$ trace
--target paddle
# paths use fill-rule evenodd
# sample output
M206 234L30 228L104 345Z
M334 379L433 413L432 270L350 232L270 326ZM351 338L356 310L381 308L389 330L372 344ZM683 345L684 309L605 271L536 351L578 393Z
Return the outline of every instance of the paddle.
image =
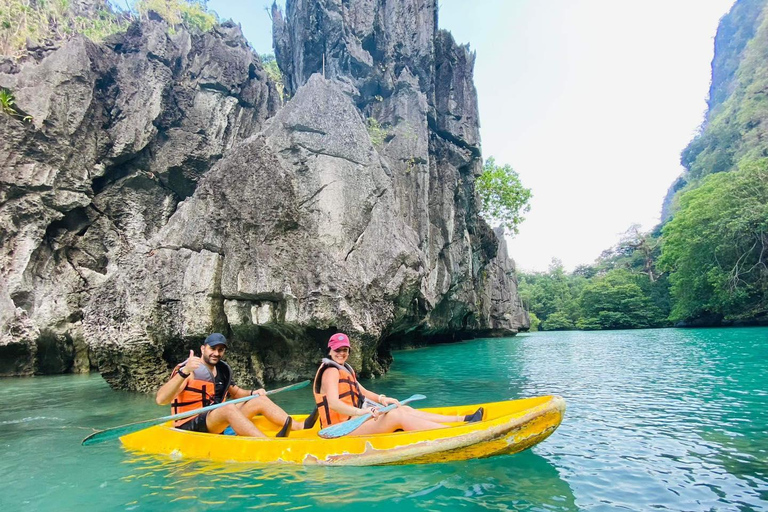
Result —
M360 426L373 416L371 412L364 415L352 418L344 422L329 426L319 431L318 435L323 438L330 439L341 437L350 433ZM416 394L400 402L400 405L404 405L412 401L421 400L427 397L420 394ZM377 410L381 413L385 413L398 406L396 404L392 404Z
M252 395L208 406L178 414L126 424L95 432L84 439L81 444L86 445L96 444L121 437L127 434L152 426L164 423L168 421L181 419L189 417L227 405L244 402L263 395ZM308 385L310 381L309 380L276 389L267 391L266 395L271 395L279 392L293 390L302 388Z

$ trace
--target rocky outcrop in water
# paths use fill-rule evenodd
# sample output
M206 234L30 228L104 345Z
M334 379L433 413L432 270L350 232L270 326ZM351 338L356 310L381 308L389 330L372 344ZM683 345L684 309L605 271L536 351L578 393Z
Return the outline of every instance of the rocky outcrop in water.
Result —
M168 220L179 202L193 193L201 176L236 142L260 130L264 121L278 109L277 93L236 26L227 23L199 36L180 29L172 35L161 20L133 24L129 30L100 46L78 36L40 54L35 53L14 73L0 74L0 86L13 92L18 115L0 115L0 262L2 266L0 293L2 336L0 340L0 374L55 373L68 370L87 371L91 365L82 328L83 311L91 296L117 268L120 256L146 250L145 245ZM59 353L49 365L42 352Z
M352 362L365 376L383 373L391 361L390 349L400 345L515 333L529 324L516 292L514 264L488 225L478 217L474 181L481 168L476 96L472 80L473 55L437 27L435 1L287 2L286 17L274 9L276 54L291 98L279 112L274 88L234 27L228 26L201 36L164 34L162 24L137 24L130 30L147 35L131 40L131 31L102 48L81 39L68 43L84 47L83 67L108 70L91 80L74 80L103 100L81 102L99 113L81 116L92 124L79 140L69 133L59 141L82 160L79 185L83 190L70 205L42 209L48 218L1 207L0 214L17 211L16 221L35 218L36 230L3 233L3 238L28 249L29 257L15 259L16 250L3 248L7 293L0 295L11 313L0 319L27 335L0 344L0 351L25 346L35 362L43 335L71 344L72 360L83 357L99 370L114 387L150 391L167 376L167 370L212 331L224 332L230 340L229 360L243 385L312 376L330 333L347 330L355 345ZM28 138L51 127L22 95L18 104L35 119L33 126L5 125L3 129ZM42 188L28 185L16 194L31 204L73 188L54 181ZM0 79L21 94L24 73L46 75L40 68L63 48L36 65ZM34 162L50 159L57 149L43 145L42 152L6 150ZM70 166L58 165L53 175L71 175ZM3 169L28 169L19 163Z

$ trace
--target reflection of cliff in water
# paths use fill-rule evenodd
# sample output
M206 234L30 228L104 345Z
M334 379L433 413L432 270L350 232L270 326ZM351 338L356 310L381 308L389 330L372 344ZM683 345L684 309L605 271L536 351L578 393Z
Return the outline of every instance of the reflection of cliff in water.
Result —
M201 503L226 503L228 507L243 509L254 507L288 509L311 506L329 509L365 506L367 510L391 510L395 505L399 512L414 510L446 510L458 507L498 509L535 507L550 510L577 510L573 493L567 483L561 480L555 467L545 459L529 450L521 454L448 464L339 468L296 466L262 466L173 461L161 457L141 455L132 458L127 462L135 466L135 471L124 481L140 483L148 492L137 502L144 506L189 499L190 493Z

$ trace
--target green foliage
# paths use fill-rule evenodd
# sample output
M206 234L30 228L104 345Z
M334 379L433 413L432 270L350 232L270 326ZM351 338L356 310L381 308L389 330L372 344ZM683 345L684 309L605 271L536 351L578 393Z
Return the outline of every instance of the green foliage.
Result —
M268 77L275 82L276 87L281 103L284 101L285 87L284 77L280 69L273 54L261 54L260 58L265 71Z
M604 252L594 265L582 265L569 274L565 273L561 263L554 259L546 273L520 273L519 278L519 293L526 309L541 321L540 330L580 329L584 330L638 328L654 327L666 325L670 306L667 278L656 267L656 259L659 253L658 240L650 234L640 232L637 226L632 226L616 246Z
M379 123L377 119L373 117L368 117L366 125L370 139L374 146L380 146L386 142L392 137L389 129Z
M14 107L15 103L15 100L12 93L8 89L2 88L0 91L0 108L3 113L10 115L16 115L17 113Z
M736 154L739 144L740 128L725 116L714 121L707 130L698 135L683 151L681 155L681 162L688 170L687 179L694 181L710 174L729 171L733 166L736 158Z
M40 42L47 40L60 40L75 34L81 34L98 43L111 34L125 30L135 16L145 17L151 9L173 27L184 26L191 30L208 31L218 22L216 15L208 10L204 1L188 0L134 0L129 11L115 12L106 0L100 5L88 11L87 15L77 10L70 0L2 0L0 7L0 52L4 55L19 55L25 51L27 39Z
M768 206L768 158L743 164L738 171L708 176L698 187L683 194L680 199L680 209L663 229L661 266L670 272L671 293L674 301L671 319L680 320L714 315L729 319L745 319L768 314Z
M96 9L91 17L75 16L70 0L3 0L0 10L0 52L4 55L16 55L25 51L27 39L40 42L48 39L58 40L75 33L81 33L95 41L100 41L109 35L125 29L128 21L125 17L115 14L105 1L103 8Z
M15 106L15 99L11 91L4 88L0 88L0 111L5 114L14 117L18 117L25 122L32 122L32 117L18 112Z
M580 329L620 329L654 327L664 322L664 314L653 303L644 291L636 282L637 274L633 274L626 270L617 269L597 278L585 286L580 296L580 318L575 325Z
M193 0L137 0L133 8L142 16L146 16L151 11L155 12L172 27L180 26L184 26L190 29L202 32L208 31L219 22L214 13L207 11L205 2L200 2Z
M570 329L574 327L575 323L579 316L578 307L578 297L586 281L582 276L568 276L564 271L562 264L559 260L553 260L546 273L520 273L518 291L526 309L541 320L540 330Z
M640 232L640 226L635 224L631 226L623 235L618 244L603 252L593 268L594 273L603 274L614 269L627 269L636 274L644 274L652 284L660 277L661 273L656 267L656 261L660 254L660 241L657 235ZM589 272L585 269L577 269L577 271Z
M574 323L564 311L557 311L548 316L548 318L544 321L542 321L540 326L541 330L551 331L562 330L574 330Z
M490 223L496 221L516 235L518 231L518 227L524 219L523 213L527 213L530 209L529 201L531 197L531 190L524 187L521 182L518 175L508 164L501 166L496 164L494 157L489 157L484 164L482 175L476 180L476 188L481 200L480 214Z
M529 315L530 325L529 331L534 332L538 331L541 323L541 320L537 317L535 313L529 311Z

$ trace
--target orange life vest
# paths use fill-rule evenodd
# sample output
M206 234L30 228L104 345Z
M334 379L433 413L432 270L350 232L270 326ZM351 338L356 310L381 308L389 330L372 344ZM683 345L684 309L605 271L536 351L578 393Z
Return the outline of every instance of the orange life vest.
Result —
M346 362L343 367L330 359L324 358L321 365L316 374L313 387L313 392L318 410L321 428L348 420L351 416L344 415L330 408L328 404L327 396L320 392L322 381L322 375L329 367L336 367L339 371L339 382L338 386L339 398L341 401L353 407L361 407L362 403L362 394L353 369Z
M172 415L185 412L225 401L231 384L231 369L225 362L219 361L216 366L217 374L221 376L224 384L223 396L216 396L214 377L208 368L202 365L193 373L182 391L176 396L171 405ZM194 416L173 421L176 427L190 421L197 416ZM184 363L180 363L174 370L171 377L173 377Z

